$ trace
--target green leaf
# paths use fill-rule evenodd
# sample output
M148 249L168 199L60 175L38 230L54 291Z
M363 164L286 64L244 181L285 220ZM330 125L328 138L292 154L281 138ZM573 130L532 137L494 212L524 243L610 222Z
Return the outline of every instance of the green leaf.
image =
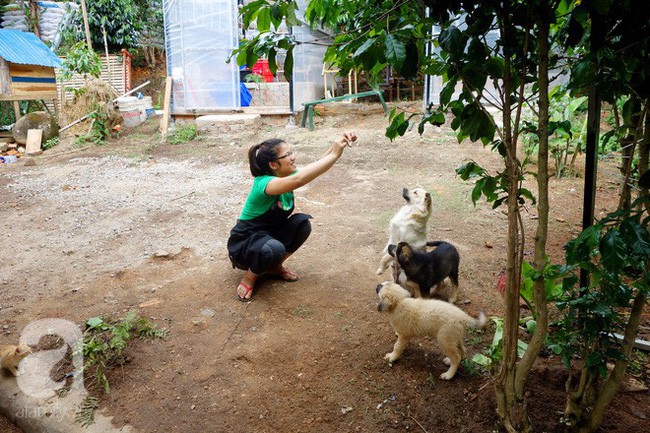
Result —
M284 75L287 80L288 81L292 80L293 70L293 65L294 61L293 54L293 50L294 46L293 46L288 50L287 51L284 64Z
M492 364L492 360L484 354L478 353L472 357L472 362L473 362L483 367L488 367Z
M440 105L442 106L446 106L449 102L455 90L456 84L456 80L449 80L443 88L440 94Z
M476 205L477 201L480 199L483 188L483 186L485 183L485 179L484 178L478 180L473 189L471 195L471 199L474 205Z
M401 69L403 64L406 57L406 49L403 43L391 34L387 34L385 41L385 56L388 62L392 65L398 70Z
M627 243L621 238L620 234L616 229L607 233L600 242L599 248L602 255L602 260L605 267L613 272L617 272L621 270L626 263L627 251Z
M411 79L416 77L418 73L418 69L420 66L420 60L418 46L414 43L410 42L406 44L406 53L404 63L399 71L403 77L407 79Z
M375 43L376 39L377 38L368 38L355 52L352 57L358 57L362 54L370 47Z
M257 18L257 28L260 33L264 33L270 31L271 17L271 12L269 8L264 8L259 11Z
M485 66L488 73L491 77L499 79L503 78L505 68L504 63L504 59L496 57L492 57L487 60Z
M594 352L590 353L586 360L586 363L587 367L596 367L604 364L604 361L601 353L597 352Z
M456 174L460 176L462 180L467 180L471 178L479 176L484 174L485 170L475 162L471 161L463 165L455 170Z
M438 40L441 48L446 51L452 54L458 55L462 54L465 47L464 39L462 33L456 26L451 26L442 30L439 36Z
M99 326L103 323L103 319L99 317L96 317L88 319L86 323L88 327L93 328L95 328Z
M272 47L269 51L268 56L268 60L269 68L272 74L275 76L277 71L276 52L275 48L274 50Z
M527 348L528 348L528 344L522 341L523 340L518 340L517 343L517 353L519 358L522 358L524 355Z
M294 2L292 2L288 4L286 12L285 21L287 26L289 27L298 26L300 23L296 16L295 12L298 5Z
M534 334L536 332L536 328L537 324L535 320L530 320L526 322L525 325L527 329L530 334Z

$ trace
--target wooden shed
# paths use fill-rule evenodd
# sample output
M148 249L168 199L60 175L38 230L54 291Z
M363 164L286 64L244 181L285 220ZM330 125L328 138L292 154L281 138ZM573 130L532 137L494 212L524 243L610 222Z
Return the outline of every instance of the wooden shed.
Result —
M58 98L55 68L61 68L61 61L35 34L16 30L0 29L0 101L13 101L17 120L20 116L19 101L24 100L34 100L53 101L56 119L58 116Z

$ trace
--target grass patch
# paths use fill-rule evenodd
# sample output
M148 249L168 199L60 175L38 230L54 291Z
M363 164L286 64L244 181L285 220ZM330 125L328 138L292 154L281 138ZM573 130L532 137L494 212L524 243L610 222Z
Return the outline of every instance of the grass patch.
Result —
M304 306L299 306L292 311L292 314L297 317L306 318L312 315L313 311L308 307Z

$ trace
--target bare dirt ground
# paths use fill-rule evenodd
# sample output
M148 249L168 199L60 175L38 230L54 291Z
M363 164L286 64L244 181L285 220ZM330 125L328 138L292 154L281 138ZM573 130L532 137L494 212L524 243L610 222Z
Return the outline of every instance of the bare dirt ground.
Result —
M144 432L355 432L419 431L443 432L499 432L491 378L462 369L451 382L437 378L446 369L437 346L426 338L413 342L401 360L391 367L383 358L395 341L387 319L376 311L375 285L389 277L374 275L387 235L388 221L403 203L401 188L421 186L432 192L434 208L428 238L450 240L461 253L462 308L474 316L481 307L488 315L501 316L502 302L495 283L505 265L506 215L486 204L471 205L471 185L455 176L454 168L474 159L493 172L502 166L495 154L476 143L458 144L450 129L429 129L422 138L415 130L393 143L384 137L385 120L381 115L329 117L318 119L315 132L279 124L203 138L178 146L160 143L153 120L100 147L75 148L68 142L34 159L35 165L16 164L0 166L0 217L4 223L0 264L0 344L15 342L26 324L41 318L64 318L81 325L91 316L121 317L132 308L170 331L166 340L136 342L128 351L130 363L110 373L111 394L102 396L102 407L118 426L127 423ZM237 302L234 291L242 272L231 268L225 248L228 233L239 213L251 182L245 157L248 146L265 138L280 137L294 144L299 166L315 159L346 128L356 131L360 139L328 173L297 192L297 210L314 215L312 236L287 264L302 277L294 283L266 279L256 290L252 303ZM530 378L529 391L530 413L538 432L557 432L567 374L557 358L541 358ZM549 249L553 258L560 261L564 243L581 230L582 178L552 180ZM602 431L617 432L642 431L648 424L650 396L647 392L618 394L609 412ZM614 208L618 190L617 170L611 161L600 162L596 215ZM491 326L483 334L468 336L468 357L483 350L493 337ZM529 207L525 216L528 239L533 238L537 209ZM18 432L17 428L0 419L1 431Z

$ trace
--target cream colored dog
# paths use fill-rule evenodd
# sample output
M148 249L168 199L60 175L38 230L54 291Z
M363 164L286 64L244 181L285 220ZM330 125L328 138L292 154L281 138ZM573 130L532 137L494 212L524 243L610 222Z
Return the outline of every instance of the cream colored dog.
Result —
M407 242L417 251L426 251L427 224L432 212L432 204L431 195L425 190L421 188L416 188L411 190L404 188L401 194L407 202L390 221L388 242L383 251L383 256L376 272L379 276L385 271L394 259L388 252L389 245L396 245L400 242Z
M443 361L449 368L446 372L440 375L440 379L449 380L453 378L465 353L464 340L466 328L482 329L488 320L482 310L476 320L454 305L440 300L433 299L411 298L409 292L396 283L386 282L378 285L376 289L379 298L378 311L388 313L390 323L398 336L392 352L385 355L385 359L392 363L400 358L404 350L412 337L428 336L435 338L443 353L447 356Z

